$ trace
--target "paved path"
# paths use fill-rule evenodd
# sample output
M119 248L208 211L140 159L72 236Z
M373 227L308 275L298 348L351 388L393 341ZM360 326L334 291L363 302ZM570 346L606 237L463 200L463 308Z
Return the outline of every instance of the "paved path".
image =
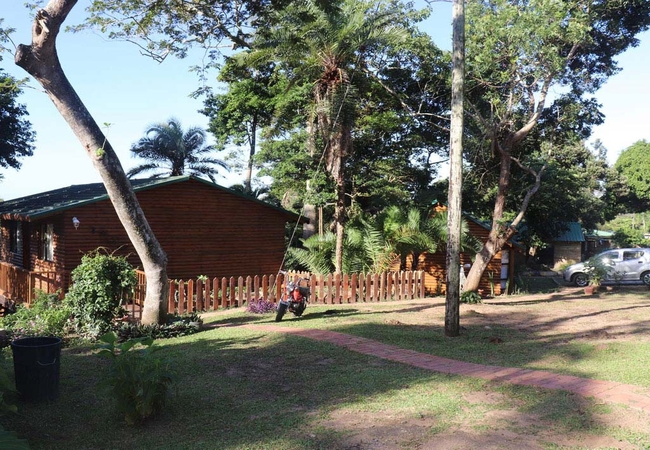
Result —
M650 390L637 386L615 382L597 380L558 374L546 371L493 366L459 361L404 349L369 339L332 331L312 329L301 329L272 325L247 324L241 326L248 329L291 334L315 340L327 342L344 347L352 351L393 361L437 372L475 377L493 381L563 390L589 397L594 397L609 402L626 404L634 408L643 410L650 413Z

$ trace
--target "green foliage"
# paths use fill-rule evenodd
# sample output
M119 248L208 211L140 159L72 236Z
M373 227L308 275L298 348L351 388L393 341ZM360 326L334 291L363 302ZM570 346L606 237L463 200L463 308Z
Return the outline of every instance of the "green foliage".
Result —
M98 355L109 360L111 364L109 370L105 373L103 383L112 388L113 397L116 401L117 409L129 425L139 424L157 414L164 408L173 380L173 376L167 362L156 354L161 348L153 346L153 339L149 337L131 339L119 345L116 334L111 332L101 336Z
M184 131L178 119L172 118L165 123L158 123L150 125L146 131L145 136L130 147L132 155L143 159L147 162L133 168L126 174L130 178L145 172L154 171L153 177L184 175L186 170L190 173L197 176L207 176L213 183L218 173L217 166L229 171L228 164L221 160L207 155L217 150L214 146L206 144L207 136L206 131L198 127L192 127Z
M396 206L391 206L378 215L359 215L349 222L346 228L345 242L343 254L343 273L378 273L388 270L395 261L401 260L401 270L406 270L406 258L411 256L413 261L410 269L417 270L417 260L421 254L434 252L447 241L446 213L438 213L432 216L413 207L404 209ZM334 256L335 234L326 231L322 236L314 235L302 241L302 247L289 247L288 253L297 264L291 268L297 270L306 270L313 273L324 274L331 273L334 269ZM480 244L468 231L467 222L462 222L462 250L478 250Z
M648 176L650 172L650 142L643 140L635 143L621 153L614 166L617 171L621 174L630 190L630 196L623 201L628 207L629 210L638 212L650 209L650 180Z
M111 323L118 314L124 298L132 293L137 281L136 272L125 257L101 253L99 249L83 256L80 265L72 271L72 285L65 299L65 304L70 308L77 331L84 336L94 338L110 329Z
M466 291L461 293L460 297L460 301L461 303L472 304L477 304L482 303L482 299L480 295L475 291Z
M33 155L33 143L35 139L35 134L31 128L31 123L26 119L28 113L24 105L17 103L17 98L20 94L19 81L4 72L0 69L0 167L19 169L21 166L20 158Z
M193 334L199 331L203 322L198 313L194 312L181 315L172 314L168 314L165 324L156 324L144 325L140 323L134 323L124 322L120 323L113 328L116 334L120 343L131 339L149 337L154 339L175 337Z
M617 247L623 248L626 247L650 247L650 240L644 236L650 232L650 211L638 213L621 214L617 216L612 220L604 224L600 229L614 231L613 241Z
M592 257L584 263L584 270L589 279L589 284L592 286L599 286L607 275L608 271L607 267L600 258L596 257Z
M69 332L71 309L59 299L59 293L48 294L37 289L36 296L30 308L22 304L18 304L16 308L16 312L0 318L0 326L8 332L10 339L17 339L25 337L38 336L48 336L63 337Z

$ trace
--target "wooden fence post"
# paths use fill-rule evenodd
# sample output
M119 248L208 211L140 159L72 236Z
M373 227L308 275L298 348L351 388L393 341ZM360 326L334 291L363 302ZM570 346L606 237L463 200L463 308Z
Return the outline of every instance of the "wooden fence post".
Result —
M196 291L196 311L199 312L203 310L203 283L201 279L197 279L196 284L195 293Z
M176 298L177 288L176 281L174 280L170 280L169 283L168 307L168 312L172 314L176 313Z

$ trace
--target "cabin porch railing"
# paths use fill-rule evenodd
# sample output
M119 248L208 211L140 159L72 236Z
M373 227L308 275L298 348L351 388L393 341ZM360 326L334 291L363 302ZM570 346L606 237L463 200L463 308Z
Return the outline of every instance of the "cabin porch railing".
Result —
M4 262L0 262L0 293L5 299L15 303L24 303L31 304L34 299L36 289L49 293L55 293L58 289L62 292L67 288L69 275L65 272L55 271L29 271Z

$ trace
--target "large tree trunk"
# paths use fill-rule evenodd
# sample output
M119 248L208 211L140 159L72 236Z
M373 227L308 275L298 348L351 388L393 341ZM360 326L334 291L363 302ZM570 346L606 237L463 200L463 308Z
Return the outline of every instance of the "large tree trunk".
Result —
M450 171L448 201L448 238L446 258L446 269L447 275L446 288L445 335L452 337L460 335L460 315L459 311L460 295L460 264L462 197L462 168L464 96L464 0L453 0L453 59L452 82L451 124L450 141Z
M346 217L345 196L345 166L347 155L351 154L352 144L352 132L351 127L346 124L333 123L327 113L327 108L321 107L318 108L323 112L318 115L319 124L321 131L325 133L326 142L325 161L325 167L335 184L336 196L335 209L333 218L336 232L334 273L342 273L345 224ZM316 97L317 103L329 100L331 94L323 97L319 97L318 91Z
M344 237L344 231L346 214L345 201L345 177L344 173L345 157L349 145L351 145L351 130L343 125L341 130L330 142L330 151L327 160L327 166L330 173L334 180L336 188L336 200L334 218L336 229L335 258L335 273L342 273Z
M56 38L62 24L70 11L76 5L76 0L51 0L44 9L38 11L33 24L31 45L19 45L15 57L16 64L23 68L39 82L80 141L84 149L99 172L115 210L143 264L147 279L147 290L142 318L143 324L160 323L165 318L167 305L166 298L167 291L166 256L148 224L131 186L113 149L67 79L61 67L56 50Z

